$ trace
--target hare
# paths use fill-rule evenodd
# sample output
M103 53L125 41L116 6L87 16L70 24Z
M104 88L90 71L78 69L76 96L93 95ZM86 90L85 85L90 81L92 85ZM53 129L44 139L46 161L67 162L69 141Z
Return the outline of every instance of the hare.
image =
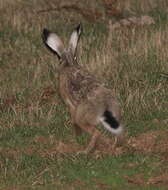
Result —
M83 152L88 153L92 151L95 146L98 139L101 139L105 144L109 143L107 139L96 126L100 126L106 130L118 137L122 136L123 132L123 125L121 124L121 120L120 107L118 102L111 89L106 88L104 85L95 78L95 74L91 74L86 70L79 65L76 58L76 52L77 46L82 30L81 24L79 24L72 33L70 37L69 43L67 48L64 48L63 43L57 34L53 33L46 29L43 30L42 37L43 41L48 48L57 55L60 61L61 66L59 70L59 91L63 101L68 106L73 124L75 128L76 135L80 135L83 130L91 135L91 139L87 147Z

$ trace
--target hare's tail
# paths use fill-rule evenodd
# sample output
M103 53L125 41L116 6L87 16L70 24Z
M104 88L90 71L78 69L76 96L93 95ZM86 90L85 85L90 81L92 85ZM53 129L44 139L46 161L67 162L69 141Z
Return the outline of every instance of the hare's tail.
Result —
M103 125L105 128L106 129L115 135L120 135L123 131L123 127L117 120L110 111L106 110L103 114L103 116L101 116L99 120Z

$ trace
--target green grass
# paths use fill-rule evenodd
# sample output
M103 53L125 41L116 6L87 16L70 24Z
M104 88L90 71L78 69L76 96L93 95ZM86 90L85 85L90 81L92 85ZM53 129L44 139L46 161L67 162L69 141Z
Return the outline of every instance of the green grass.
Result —
M142 184L142 187L137 187L140 185L129 185L127 182L127 178L133 178L138 174L143 176L144 181L147 181L150 176L160 171L160 167L156 163L160 161L157 157L149 156L132 155L128 155L116 157L106 157L100 160L95 160L91 158L81 157L77 157L73 160L71 157L50 159L42 158L36 155L30 156L22 154L17 160L9 161L9 158L3 158L4 160L5 176L1 176L2 181L1 186L4 187L7 185L12 186L24 187L24 185L29 188L36 183L37 187L40 185L53 185L58 182L61 184L68 184L70 185L74 183L76 189L83 187L89 189L96 189L102 185L106 186L109 188L115 188L119 189L125 187L125 189L134 189L135 187L138 189L158 189L153 186L148 186L145 188ZM12 174L15 173L15 175Z
M95 154L78 156L74 153L59 154L55 151L58 147L58 142L62 141L70 147L74 145L86 146L89 137L86 133L80 138L75 138L68 111L59 96L58 85L58 72L59 66L57 58L47 51L41 39L41 32L43 28L47 28L58 33L66 43L73 28L77 23L82 22L84 29L78 49L78 55L79 63L94 73L111 88L115 90L122 107L124 124L129 137L139 136L143 133L159 130L167 132L168 126L166 122L168 114L168 63L168 34L166 0L159 3L154 0L146 6L145 1L126 1L130 6L130 14L141 15L151 15L155 20L155 25L139 27L124 27L111 31L108 26L108 17L91 23L81 15L71 10L52 11L41 13L37 11L55 6L54 0L49 3L45 1L14 1L9 0L0 2L0 128L0 189L77 189L130 189L163 190L167 188L167 182L148 184L149 179L168 173L167 160L167 152L159 152L143 153L129 149L123 154L116 156L103 155L99 158ZM100 1L96 1L98 10L103 12L104 9ZM82 1L78 4L83 6L86 1ZM156 2L157 7L153 6Z

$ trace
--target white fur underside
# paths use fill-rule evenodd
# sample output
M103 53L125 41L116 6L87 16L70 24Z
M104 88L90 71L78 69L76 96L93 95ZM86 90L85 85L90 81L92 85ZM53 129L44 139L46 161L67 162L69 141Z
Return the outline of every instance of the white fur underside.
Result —
M115 129L116 128L113 128L106 122L104 117L100 117L99 120L108 131L115 135L120 135L123 131L123 126L121 125L119 125L119 127Z

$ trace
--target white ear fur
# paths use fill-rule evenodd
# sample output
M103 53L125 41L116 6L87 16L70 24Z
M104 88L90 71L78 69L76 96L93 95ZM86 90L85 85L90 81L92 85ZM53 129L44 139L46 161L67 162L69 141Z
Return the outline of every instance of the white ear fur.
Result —
M64 49L64 46L61 40L57 35L57 34L49 32L48 30L44 29L43 32L43 39L46 45L53 51L59 55L57 56L61 57L62 54Z
M76 52L76 49L78 42L81 32L82 28L81 30L81 26L80 23L72 33L69 41L69 47L71 50L73 54L74 56Z

